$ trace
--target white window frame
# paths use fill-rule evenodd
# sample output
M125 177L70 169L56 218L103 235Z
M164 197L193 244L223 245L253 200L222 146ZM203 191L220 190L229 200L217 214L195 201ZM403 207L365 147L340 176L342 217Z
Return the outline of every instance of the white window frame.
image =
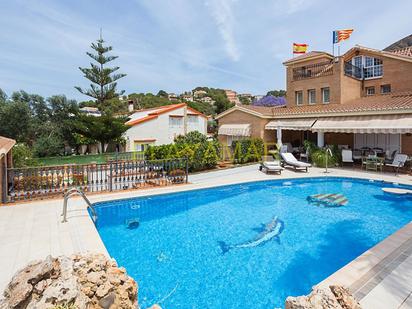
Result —
M303 91L301 90L297 90L299 91L295 91L295 104L298 105L303 105ZM299 98L298 94L300 94L300 100L298 100L298 96Z
M199 123L199 116L195 115L188 115L187 117L188 125L197 126Z
M325 87L321 88L322 99L322 103L325 104L329 104L330 102L330 87ZM325 96L325 92L326 88L328 91L328 99L326 102Z
M179 128L183 127L183 117L179 117L169 116L169 127L172 128Z
M365 75L365 79L374 79L383 77L383 63L382 59L364 55L360 55L362 56L356 56L351 59L352 65L362 68L362 74L364 77L365 73L366 72L370 72L367 74L371 74L371 75L367 77ZM361 63L359 63L359 59L361 59Z
M316 104L316 89L309 89L308 92L308 104ZM313 102L312 99L312 93L313 95Z
M369 86L371 87L366 87L365 90L366 96L372 96L376 94L375 87L373 86ZM368 91L373 90L370 92Z
M153 142L134 142L134 151L140 152L144 152L148 147L149 145L153 145ZM138 148L140 149L137 149Z

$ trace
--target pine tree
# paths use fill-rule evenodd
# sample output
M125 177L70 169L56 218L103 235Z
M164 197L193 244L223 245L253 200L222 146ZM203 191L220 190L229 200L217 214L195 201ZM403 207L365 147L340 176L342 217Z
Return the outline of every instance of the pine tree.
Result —
M90 68L86 68L78 67L83 73L85 78L91 81L90 88L86 89L77 86L76 89L83 94L96 99L97 105L100 109L104 109L104 105L107 101L118 97L124 93L124 91L116 92L117 82L115 82L127 74L114 74L120 67L106 67L106 64L118 58L118 56L111 56L106 54L111 51L113 47L104 45L105 42L100 33L100 37L96 42L91 44L91 48L97 53L86 52L86 54L98 63L90 63Z

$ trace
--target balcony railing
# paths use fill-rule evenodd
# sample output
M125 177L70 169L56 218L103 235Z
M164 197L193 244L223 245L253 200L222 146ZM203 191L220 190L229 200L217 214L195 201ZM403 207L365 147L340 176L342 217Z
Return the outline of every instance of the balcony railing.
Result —
M344 71L346 76L349 76L358 79L362 79L362 68L358 67L354 65L350 62L345 62L344 65Z
M329 61L328 61L326 62L325 62L309 65L296 68L293 69L293 80L299 80L319 77L324 76L332 75L333 73L333 62Z

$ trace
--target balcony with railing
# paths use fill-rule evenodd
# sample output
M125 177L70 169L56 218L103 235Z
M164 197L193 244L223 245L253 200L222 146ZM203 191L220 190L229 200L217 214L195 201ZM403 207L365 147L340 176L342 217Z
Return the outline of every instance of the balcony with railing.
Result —
M359 67L354 65L350 62L346 61L344 64L344 71L345 75L350 77L358 79L362 79L363 73L362 75L363 71L362 68Z
M323 62L309 65L296 68L293 69L293 81L300 80L314 78L331 75L333 74L333 69L334 63L331 61L326 61L328 62Z

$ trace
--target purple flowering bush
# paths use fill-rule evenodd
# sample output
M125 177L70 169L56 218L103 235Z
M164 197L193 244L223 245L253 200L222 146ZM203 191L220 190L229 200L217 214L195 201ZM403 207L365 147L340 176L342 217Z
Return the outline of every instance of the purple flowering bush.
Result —
M258 100L253 102L252 105L257 106L270 106L268 107L277 106L282 106L286 105L286 101L285 97L277 97L269 95Z

